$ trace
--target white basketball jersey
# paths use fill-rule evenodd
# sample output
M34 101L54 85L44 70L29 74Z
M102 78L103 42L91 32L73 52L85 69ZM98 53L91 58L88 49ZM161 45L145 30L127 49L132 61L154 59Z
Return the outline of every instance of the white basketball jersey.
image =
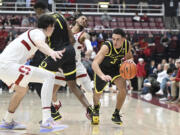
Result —
M83 47L83 44L80 43L79 40L81 36L84 32L85 31L80 31L82 32L79 32L75 34L74 33L74 37L76 41L74 45L74 46L76 53L76 60L77 62L81 61L81 51Z
M0 55L0 61L6 63L12 62L15 63L24 64L30 56L32 56L37 50L37 48L34 42L33 41L34 39L38 40L39 39L45 41L46 36L45 35L42 30L38 29L32 29L34 30L29 30L25 32L18 37L9 44Z

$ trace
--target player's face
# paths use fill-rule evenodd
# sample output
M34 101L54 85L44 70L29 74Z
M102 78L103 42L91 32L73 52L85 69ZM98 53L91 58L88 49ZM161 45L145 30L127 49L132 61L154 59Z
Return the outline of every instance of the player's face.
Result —
M42 8L38 8L33 10L35 11L35 12L37 16L38 17L45 13L45 10L41 9Z
M81 16L77 19L76 23L77 21L78 25L82 26L83 27L87 27L87 17L85 16Z
M121 46L122 36L118 34L113 34L112 37L113 46L116 48L120 48Z
M49 38L52 34L54 30L54 25L52 26L53 25L49 25L47 29L47 35Z

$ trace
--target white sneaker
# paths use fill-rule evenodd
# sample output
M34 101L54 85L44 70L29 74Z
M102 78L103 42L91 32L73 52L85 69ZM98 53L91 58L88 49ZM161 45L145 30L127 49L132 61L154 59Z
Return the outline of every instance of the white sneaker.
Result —
M5 121L6 120L2 120L1 125L0 123L0 127L1 129L5 129L18 130L25 130L26 128L27 127L23 125L14 121L14 120L11 122L10 123Z
M163 95L163 90L160 89L157 93L156 91L156 95Z
M152 99L152 95L153 94L149 93L145 95L144 94L144 99L148 101L151 101Z
M167 101L169 99L166 97L162 98L160 98L159 101Z
M41 124L40 129L41 134L42 133L53 132L63 130L69 126L65 125L61 125L57 122L54 121L53 118L49 118L44 124Z

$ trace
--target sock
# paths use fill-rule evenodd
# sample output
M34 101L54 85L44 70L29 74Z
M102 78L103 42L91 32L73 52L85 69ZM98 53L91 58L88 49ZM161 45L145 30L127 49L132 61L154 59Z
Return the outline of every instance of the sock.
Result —
M14 113L11 113L7 111L4 117L4 120L9 123L10 122L12 122L14 115Z
M44 124L47 120L47 119L51 117L51 115L50 108L46 108L42 110L43 120L42 119L42 124Z
M116 107L114 114L119 114L119 113L120 109L119 111Z

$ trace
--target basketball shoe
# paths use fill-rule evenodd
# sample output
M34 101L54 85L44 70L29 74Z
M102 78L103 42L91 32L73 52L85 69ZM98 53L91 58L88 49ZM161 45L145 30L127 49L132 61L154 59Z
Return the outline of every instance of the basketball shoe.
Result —
M115 124L122 125L123 123L121 119L122 116L119 115L119 113L115 113L112 115L112 119L111 119Z
M62 117L60 113L59 114L59 110L62 105L60 101L59 100L59 104L57 105L55 104L51 105L51 117L56 121L60 120Z
M62 130L62 125L60 125L56 122L55 122L53 118L50 118L46 120L46 122L40 125L40 132L51 132L55 131Z
M90 105L87 109L86 116L89 120L93 120L92 119L93 110L91 106Z
M26 128L27 127L23 125L14 121L13 119L12 122L7 122L4 120L3 119L0 125L1 130L2 129L6 129L17 130L25 130Z
M92 124L94 125L98 125L99 123L99 114L100 106L100 102L98 105L94 105L94 108L92 118Z

